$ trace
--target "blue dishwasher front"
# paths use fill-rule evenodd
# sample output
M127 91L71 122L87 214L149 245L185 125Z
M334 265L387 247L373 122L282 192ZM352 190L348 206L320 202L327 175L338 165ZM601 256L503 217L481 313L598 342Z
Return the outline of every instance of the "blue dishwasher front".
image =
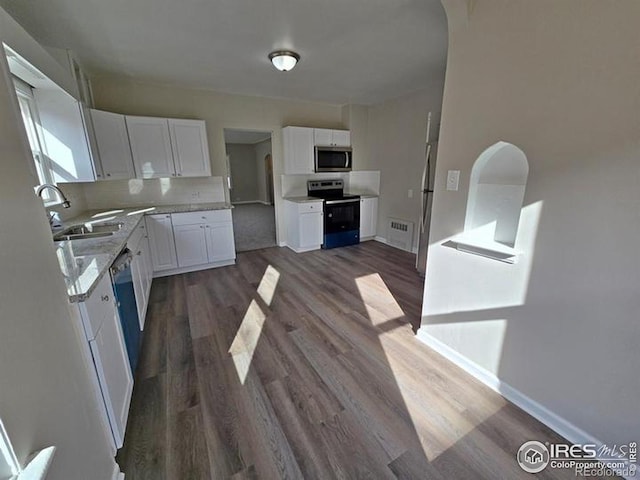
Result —
M141 341L141 334L131 268L132 254L128 249L124 249L113 263L110 270L115 294L126 347L133 375L138 361Z

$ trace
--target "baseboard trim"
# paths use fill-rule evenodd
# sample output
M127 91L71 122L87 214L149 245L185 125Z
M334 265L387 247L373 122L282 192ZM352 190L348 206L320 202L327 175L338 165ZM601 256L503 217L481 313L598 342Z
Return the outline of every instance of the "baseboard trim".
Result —
M321 246L320 245L311 247L299 248L294 247L290 245L284 245L296 253L303 253L316 250L320 250Z
M288 246L286 242L279 242L278 245L280 247L286 247Z
M502 381L493 374L426 332L422 326L417 333L417 338L423 343L445 358L453 363L490 388L565 438L570 442L576 444L594 444L599 446L604 444L593 436L529 397L517 389ZM629 480L636 477L625 477Z
M259 203L264 203L264 202L258 199L254 200L242 201L236 201L230 203L233 205L254 204Z
M218 262L192 266L188 267L183 267L175 269L166 270L158 271L153 273L153 278L158 278L180 274L194 272L214 268L227 266L234 265L236 262L235 258L233 259Z
M411 250L407 250L399 247L395 245L388 243L387 239L383 237L377 236L376 236L372 238L374 240L381 243L385 244L396 249L410 253L417 254L417 248L413 246Z

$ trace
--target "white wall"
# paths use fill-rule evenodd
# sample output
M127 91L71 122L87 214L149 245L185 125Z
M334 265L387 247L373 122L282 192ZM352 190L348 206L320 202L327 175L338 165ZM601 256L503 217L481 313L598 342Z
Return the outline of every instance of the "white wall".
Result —
M427 86L421 91L370 107L366 120L360 116L355 119L352 110L351 120L357 141L360 137L358 126L366 122L369 157L353 158L358 170L380 170L380 193L377 234L383 238L387 236L386 225L389 216L417 223L419 221L421 200L420 183L425 161L426 131L428 111L439 113L441 108L444 71L442 77L434 78L431 85ZM408 190L413 190L413 198L409 198ZM413 244L417 247L417 235Z
M34 194L32 177L28 167L29 153L5 59L0 54L0 148L2 159L0 163L0 235L2 274L0 283L0 414L22 464L32 452L50 445L58 447L48 479L110 479L115 465L106 436L100 423L97 405L80 349L83 334L71 321L64 282L56 258L50 232L41 201Z
M633 0L535 0L487 0L470 4L461 0L444 0L449 20L450 46L442 114L442 123L421 334L433 337L595 438L611 444L637 440L640 424L637 405L640 394L639 369L640 256L636 253L640 230L640 169L638 161L640 150L640 61L640 3ZM528 157L530 170L516 246L523 252L518 265L509 265L449 249L441 243L463 230L470 170L479 153L501 139L520 147ZM450 192L444 189L447 169L461 170L460 191Z
M259 200L259 196L258 171L257 167L255 146L251 144L226 144L226 149L229 159L232 181L232 188L230 192L230 198L232 203L239 202L253 202Z

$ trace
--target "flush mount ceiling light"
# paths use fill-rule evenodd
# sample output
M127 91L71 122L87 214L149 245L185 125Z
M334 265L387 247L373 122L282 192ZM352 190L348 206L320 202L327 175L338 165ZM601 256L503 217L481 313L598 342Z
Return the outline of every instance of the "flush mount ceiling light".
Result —
M281 71L288 71L292 70L300 59L300 55L295 52L286 50L272 51L268 56L275 68Z

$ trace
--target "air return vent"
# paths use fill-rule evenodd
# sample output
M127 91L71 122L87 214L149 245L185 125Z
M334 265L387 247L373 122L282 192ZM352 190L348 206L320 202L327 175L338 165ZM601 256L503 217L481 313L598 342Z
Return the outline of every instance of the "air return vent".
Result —
M412 251L413 239L414 223L395 218L390 217L388 218L387 239L387 243L395 247L408 251Z

